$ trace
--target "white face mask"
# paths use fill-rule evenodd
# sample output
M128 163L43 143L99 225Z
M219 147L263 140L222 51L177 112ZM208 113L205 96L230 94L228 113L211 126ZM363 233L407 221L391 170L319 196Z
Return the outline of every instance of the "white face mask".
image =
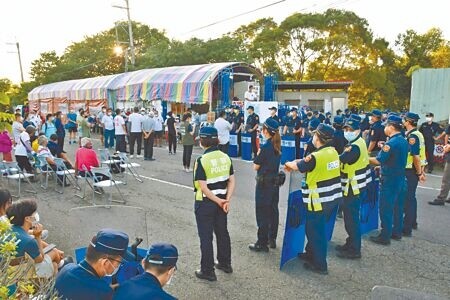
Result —
M432 120L432 117L426 117L426 121L429 122L433 121Z
M354 140L358 137L359 133L358 131L353 131L355 132L346 131L348 132L344 132L344 136L346 139L346 140L350 142Z
M118 271L120 267L120 264L118 267L114 268L114 269L112 273L108 274L106 271L106 268L105 271L105 276L111 277L115 275ZM110 260L108 260L109 263L114 267L114 266Z
M174 277L175 272L174 273L174 270L172 274L166 283L165 285L170 285L171 284Z
M361 114L359 115L361 119L365 119L366 115L365 114Z

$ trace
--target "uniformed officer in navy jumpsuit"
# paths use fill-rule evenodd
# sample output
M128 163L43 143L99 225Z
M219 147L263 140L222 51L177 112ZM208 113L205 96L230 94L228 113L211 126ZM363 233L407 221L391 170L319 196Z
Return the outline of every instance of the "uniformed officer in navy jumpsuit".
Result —
M383 114L380 110L374 109L371 113L371 125L369 131L369 136L368 141L369 139L368 152L372 157L376 157L381 148L380 147L386 140L386 136L384 131L384 127L382 124L381 119Z
M305 145L304 153L303 157L305 157L307 156L316 150L315 146L313 144L312 140L313 138L311 136L310 138ZM312 132L316 130L320 123L319 119L315 118L314 118L310 120L308 129L309 129L310 132Z
M241 149L242 133L243 129L244 117L243 113L240 110L240 106L236 105L232 108L234 108L234 118L232 124L232 129L231 133L237 133L238 153L238 157L242 156L241 155Z
M152 244L142 262L145 272L130 279L120 284L114 295L114 300L145 300L149 299L172 300L177 299L163 290L163 286L169 284L176 270L176 265L178 258L178 249L173 245L165 243Z
M113 289L104 279L105 276L111 276L115 274L121 265L122 258L125 254L128 246L129 239L127 234L113 229L103 229L96 234L93 238L88 246L85 259L78 264L67 264L58 274L55 284L55 288L58 294L61 299L76 300L108 300L113 298Z
M279 204L279 186L275 185L276 175L278 177L281 154L281 138L279 134L278 122L269 117L263 125L262 133L266 139L266 143L262 145L254 162L254 168L257 172L256 180L255 195L256 218L258 229L257 239L256 243L249 245L250 250L269 252L268 244L270 248L276 248L276 240L278 231L279 217L278 202Z
M277 112L277 108L274 106L268 109L272 112L270 112L270 118L271 118L277 122L279 125L281 121L282 120L278 117Z
M302 121L298 115L298 110L296 107L292 107L291 110L291 115L286 124L284 128L283 133L284 135L293 136L295 137L295 149L296 155L295 153L296 159L297 159L301 158L300 151L300 143L302 132Z
M344 136L343 126L344 124L344 118L341 116L335 116L333 122L333 126L335 130L332 145L340 155L343 152L344 148L347 143L347 141Z
M376 236L371 236L370 240L375 243L385 245L389 245L391 239L400 240L402 236L403 210L404 200L406 191L405 170L407 160L408 148L408 143L401 134L402 127L402 119L394 114L388 117L385 128L385 134L389 139L378 154L376 158L371 156L370 163L376 165L381 165L380 194L380 200L379 207L381 226L381 232Z
M427 167L427 172L432 173L434 166L434 157L435 141L442 135L444 130L440 126L439 124L433 121L434 114L430 112L426 114L426 122L422 123L419 129L420 132L422 133L425 140L426 155L428 164Z
M227 227L227 215L232 195L234 191L235 183L234 173L232 163L228 155L220 151L217 146L219 142L217 129L213 127L203 127L199 134L201 147L205 149L204 154L196 160L194 168L195 215L197 224L198 234L200 239L201 259L201 269L195 272L196 277L212 281L217 280L213 266L227 273L232 273L231 260L231 243L229 233ZM217 254L218 264L214 265L213 234L215 234L217 243Z
M248 106L247 108L248 116L246 122L246 132L250 134L251 136L251 143L252 147L253 157L256 157L258 151L256 142L257 134L258 129L260 121L258 115L254 113L254 107L252 106Z

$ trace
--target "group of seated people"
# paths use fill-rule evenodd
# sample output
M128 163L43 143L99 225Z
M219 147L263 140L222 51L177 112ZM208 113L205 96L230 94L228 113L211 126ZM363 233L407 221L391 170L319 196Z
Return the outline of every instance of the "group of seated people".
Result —
M15 265L23 263L23 258L27 257L33 260L36 277L51 279L56 277L54 289L61 299L85 300L94 299L176 299L163 290L164 286L170 283L175 272L178 258L178 250L174 245L166 243L158 243L151 245L144 257L133 257L142 264L140 270L119 283L105 279L115 275L122 266L128 262L124 259L132 255L128 250L129 238L126 233L112 229L102 229L92 238L88 245L85 258L76 265L71 257L65 257L64 252L51 245L50 247L42 238L43 226L40 222L40 218L36 201L32 199L26 199L13 202L9 190L0 190L0 216L1 220L9 219L12 225L11 229L17 242L16 257L10 264Z

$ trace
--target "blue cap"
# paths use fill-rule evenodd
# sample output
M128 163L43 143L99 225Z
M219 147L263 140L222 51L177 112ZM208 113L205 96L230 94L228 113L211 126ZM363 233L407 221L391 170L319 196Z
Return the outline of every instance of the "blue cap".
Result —
M110 255L118 255L123 256L127 249L129 241L129 237L126 233L112 229L103 229L98 232L96 236L95 243L91 242L91 246L95 248L98 252Z
M387 119L387 124L393 124L402 125L402 118L398 116L394 115L390 115Z
M316 130L320 123L321 123L319 119L317 118L312 118L309 122L308 126L310 130Z
M327 139L332 139L334 135L334 130L331 126L321 123L321 125L320 123L315 131L315 132L319 134L322 138Z
M376 117L382 117L382 112L380 110L376 109L372 110L371 114Z
M146 254L145 260L151 264L155 265L164 266L175 266L177 262L178 258L178 250L174 245L166 243L157 243L152 245L151 245Z
M265 120L264 125L271 133L276 133L274 132L278 131L279 123L275 120L274 119L270 117Z
M326 115L327 116L331 116L331 112L326 112L325 116Z
M274 105L273 107L270 107L269 110L273 110L277 111L277 109Z
M335 116L333 122L333 123L341 125L344 123L344 118L341 116Z
M208 126L207 126L200 128L199 136L202 138L218 138L218 132L216 128Z
M248 105L247 110L249 109L254 110L254 107L253 106L249 106Z
M405 119L410 120L416 121L417 122L420 118L418 114L411 112L407 112L405 115Z
M296 111L297 113L298 109L296 107L292 107L290 110L292 113L292 111Z
M360 127L361 117L355 114L351 114L349 118L346 121L344 125L344 127L349 127L353 129L353 130L357 130L361 128Z

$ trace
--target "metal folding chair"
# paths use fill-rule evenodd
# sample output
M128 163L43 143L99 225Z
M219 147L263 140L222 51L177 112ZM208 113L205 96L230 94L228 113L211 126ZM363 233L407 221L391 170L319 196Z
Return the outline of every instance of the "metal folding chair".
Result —
M94 180L93 186L102 189L106 188L110 188L110 191L107 205L110 205L112 201L124 204L126 203L125 199L118 186L120 184L124 183L121 181L114 180L110 171L108 167L101 167L99 168L91 168L91 172ZM122 200L112 200L112 188L115 187L120 195ZM95 206L95 189L93 195L93 203Z
M131 175L139 182L143 183L143 181L138 173L136 169L137 168L141 167L141 165L137 163L131 162L127 156L127 154L123 152L119 152L118 155L120 159L120 167L126 169L124 170L128 170ZM124 177L124 184L127 184L127 172L125 172Z
M21 194L21 184L22 180L26 181L31 186L33 190L24 190L27 192L34 193L32 194L37 194L37 190L31 182L29 178L34 176L34 174L31 174L23 172L16 162L5 162L3 163L6 168L6 172L7 174L6 178L8 179L8 184L9 186L9 181L10 179L19 181L18 182L18 195L12 195L13 197L20 198Z
M66 182L66 180L76 188L81 191L81 187L78 184L74 176L75 172L76 171L72 169L68 169L63 159L59 158L55 158L54 161L56 165L56 175L61 176L63 176L62 188L61 191L58 190L56 185L55 189L57 192L63 194ZM58 182L58 178L57 176L57 180Z
M100 162L101 166L106 165L109 167L111 165L120 163L120 160L116 160L112 159L108 149L98 149L98 150L100 157Z
M48 180L49 176L54 176L55 174L54 170L51 167L48 163L45 157L39 156L38 155L38 160L35 166L39 171L41 175L40 178L40 187L45 190L47 190L48 186ZM45 179L45 185L42 181L44 175Z
M93 176L92 178L91 174L88 169L85 165L82 165L82 170L78 170L84 172L84 176L81 176L79 172L77 178L77 184L80 188L81 191L81 186L78 182L78 180L83 179L84 179L85 185L84 183L83 193L81 194L74 194L81 199L84 199L86 196L86 187L89 186L91 190L95 193L96 192L93 185L94 181Z

